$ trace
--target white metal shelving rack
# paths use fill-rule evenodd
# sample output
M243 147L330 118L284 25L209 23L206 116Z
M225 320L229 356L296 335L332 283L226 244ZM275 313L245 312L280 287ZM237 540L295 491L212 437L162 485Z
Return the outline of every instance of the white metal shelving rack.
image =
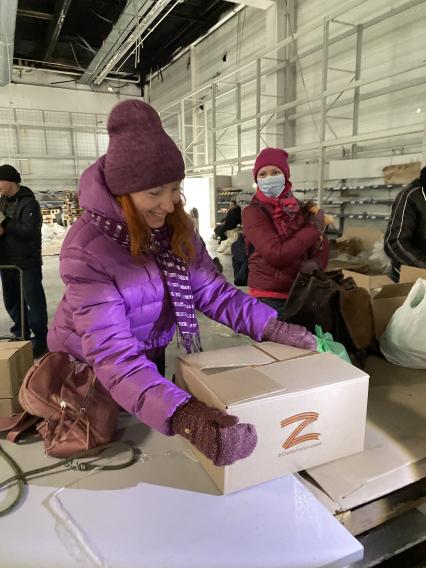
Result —
M78 179L82 171L100 155L106 151L108 140L106 125L107 115L70 112L2 107L0 111L0 163L11 163L20 171L24 182L37 192L45 190L50 191L76 190Z
M416 116L411 124L376 130L361 129L362 103L371 99L417 87L426 88L426 61L390 72L362 78L363 39L366 32L411 10L422 10L423 0L409 0L394 8L387 8L367 21L346 21L345 16L360 5L373 0L347 0L325 18L317 18L298 30L290 29L286 38L265 50L254 60L234 68L228 73L194 90L182 98L162 108L160 113L167 129L181 147L189 173L193 175L214 174L233 174L250 166L261 147L284 134L284 128L310 113L317 126L311 142L299 144L285 144L293 160L315 162L318 168L318 198L322 204L327 183L326 163L330 159L355 158L359 156L359 144L363 142L362 157L378 155L392 157L392 149L399 146L426 155L426 124L421 116ZM290 101L265 92L262 86L266 77L292 68L294 81L302 59L321 53L322 82L320 92L311 97L303 96ZM334 51L346 41L352 41L353 63L350 68L336 68L331 64ZM298 50L297 41L302 35L322 29L322 39L317 44L303 50ZM348 80L345 86L333 87L329 79L337 74L347 75ZM350 135L339 133L339 121L351 124ZM288 74L279 76L283 80L289 80ZM292 9L294 17L294 2L287 2ZM293 15L289 11L287 20Z

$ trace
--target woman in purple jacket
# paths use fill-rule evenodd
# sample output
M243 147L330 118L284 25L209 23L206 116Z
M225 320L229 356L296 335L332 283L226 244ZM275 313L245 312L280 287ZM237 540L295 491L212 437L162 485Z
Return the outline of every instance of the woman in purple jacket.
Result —
M201 346L195 310L257 341L268 340L314 350L317 339L304 328L277 322L276 311L234 288L220 275L194 230L191 218L183 211L180 184L185 174L181 153L163 129L158 115L154 109L140 100L130 100L116 105L108 120L109 144L107 153L85 171L80 179L79 200L85 212L71 228L61 249L60 272L65 285L65 292L48 337L50 351L64 351L93 368L95 374L118 404L146 424L167 435L179 434L187 438L217 465L230 464L249 455L256 445L256 431L251 424L238 424L238 418L207 406L176 386L164 377L164 353L176 330L187 353L200 351Z

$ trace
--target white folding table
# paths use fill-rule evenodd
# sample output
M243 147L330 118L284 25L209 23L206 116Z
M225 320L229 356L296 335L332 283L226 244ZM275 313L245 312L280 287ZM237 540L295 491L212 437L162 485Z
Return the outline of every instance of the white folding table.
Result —
M33 480L29 485L23 502L13 513L0 519L0 567L5 568L90 568L260 568L302 568L343 567L362 558L363 550L360 544L295 477L291 475L227 496L219 495L213 483L179 437L168 438L132 421L123 432L122 438L134 440L141 452L138 462L126 470L85 472L67 471ZM14 446L2 440L1 444L11 452L24 469L31 469L50 461L43 454L40 442ZM0 480L12 475L6 464L0 462ZM5 495L0 494L0 505Z

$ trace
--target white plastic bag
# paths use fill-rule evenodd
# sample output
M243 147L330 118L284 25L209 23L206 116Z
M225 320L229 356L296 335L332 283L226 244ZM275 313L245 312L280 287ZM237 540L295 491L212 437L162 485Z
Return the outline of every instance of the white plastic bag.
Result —
M426 279L418 279L413 286L404 303L401 307L396 310L388 324L380 340L380 347L383 354L388 361L403 367L419 369L426 369Z

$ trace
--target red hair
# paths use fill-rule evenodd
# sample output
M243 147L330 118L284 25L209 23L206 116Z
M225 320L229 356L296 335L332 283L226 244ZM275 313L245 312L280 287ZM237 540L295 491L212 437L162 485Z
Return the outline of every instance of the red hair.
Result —
M184 211L182 199L175 206L173 213L167 215L166 224L171 228L171 241L170 246L173 253L188 263L195 258L196 253L194 243L194 226L191 217ZM149 252L151 244L151 230L139 217L129 194L123 194L116 198L123 211L126 223L129 231L130 241L130 249L132 256L137 256Z

